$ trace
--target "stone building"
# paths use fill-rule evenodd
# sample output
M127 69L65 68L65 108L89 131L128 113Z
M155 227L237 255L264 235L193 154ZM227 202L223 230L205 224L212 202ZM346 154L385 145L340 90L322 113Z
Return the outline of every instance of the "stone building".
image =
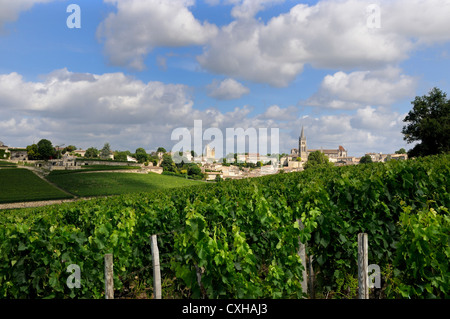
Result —
M24 161L28 160L28 154L26 149L18 148L9 148L10 155L10 159L14 161Z

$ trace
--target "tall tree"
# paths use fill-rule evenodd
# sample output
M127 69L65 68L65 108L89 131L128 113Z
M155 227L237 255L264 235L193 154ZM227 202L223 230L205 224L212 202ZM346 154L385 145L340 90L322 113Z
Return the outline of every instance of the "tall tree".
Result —
M41 139L37 144L38 150L39 156L40 154L41 159L46 160L53 158L55 155L55 150L52 144L52 142L46 139Z
M413 108L404 119L405 125L402 130L404 136L404 140L409 143L420 142L407 152L409 157L432 155L450 151L450 100L446 99L446 94L437 88L433 88L428 94L421 97L417 96L412 103Z
M135 156L139 163L143 163L149 160L149 156L145 150L144 148L138 148L137 150L136 148Z
M100 152L100 157L103 159L109 159L111 152L110 144L109 143L105 143L101 151Z
M161 163L161 167L163 168L163 171L175 172L177 171L176 166L172 159L172 157L168 154L164 154L163 157L163 159Z

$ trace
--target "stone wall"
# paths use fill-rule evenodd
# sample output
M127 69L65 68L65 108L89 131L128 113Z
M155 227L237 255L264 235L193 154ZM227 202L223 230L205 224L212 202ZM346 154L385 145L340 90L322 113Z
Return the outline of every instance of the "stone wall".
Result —
M102 161L77 159L76 160L77 165L99 165L118 166L140 166L140 164L132 162L126 162L106 161Z

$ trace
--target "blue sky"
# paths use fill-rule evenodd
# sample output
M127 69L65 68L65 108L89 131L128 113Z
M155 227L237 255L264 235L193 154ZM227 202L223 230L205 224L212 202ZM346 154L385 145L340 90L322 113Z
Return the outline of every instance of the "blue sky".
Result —
M415 97L425 95L435 86L450 94L449 72L450 68L450 0L338 1L250 0L203 1L185 0L69 0L0 0L0 140L10 146L23 147L46 137L56 144L73 144L81 148L98 147L109 141L113 149L133 151L140 146L150 151L162 145L170 150L177 141L171 139L172 130L181 127L192 129L195 120L203 120L203 127L234 128L280 128L280 152L288 152L297 146L300 129L304 126L309 148L336 148L342 144L352 156L361 156L368 152L392 153L402 147L410 149L401 136L402 121ZM68 28L66 7L77 3L81 9L81 28ZM380 10L371 14L381 23L378 28L369 25L367 7L373 4Z

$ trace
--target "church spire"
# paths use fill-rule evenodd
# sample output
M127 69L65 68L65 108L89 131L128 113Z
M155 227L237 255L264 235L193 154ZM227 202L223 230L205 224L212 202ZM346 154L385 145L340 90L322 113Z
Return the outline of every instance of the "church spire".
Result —
M304 139L304 129L302 124L301 136L300 134L300 139Z

